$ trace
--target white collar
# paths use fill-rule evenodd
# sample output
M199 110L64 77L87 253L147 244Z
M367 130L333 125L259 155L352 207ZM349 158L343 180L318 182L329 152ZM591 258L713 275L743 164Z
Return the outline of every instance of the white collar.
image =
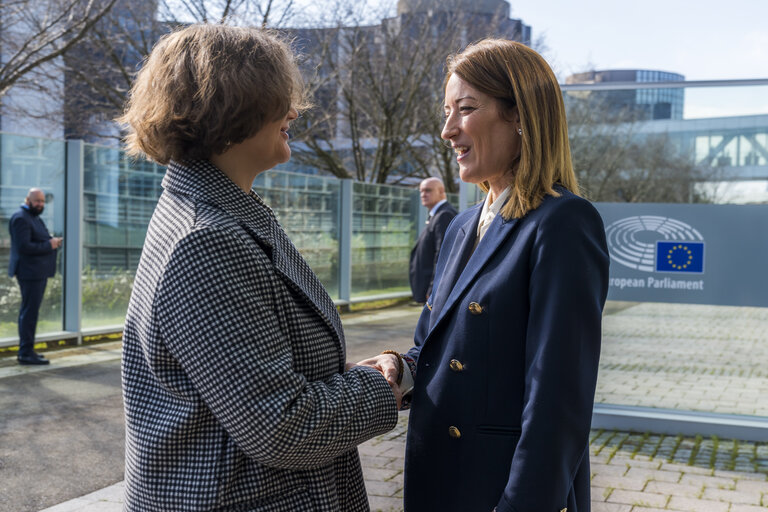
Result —
M511 192L512 184L503 190L493 201L489 206L490 193L486 195L482 210L480 217L480 222L478 222L478 233L480 224L482 224L482 220L488 217L488 221L492 220L498 214Z
M436 205L435 204L431 210L430 210L428 215L429 217L434 216L437 210L443 203L447 202L447 199L446 199L439 201Z

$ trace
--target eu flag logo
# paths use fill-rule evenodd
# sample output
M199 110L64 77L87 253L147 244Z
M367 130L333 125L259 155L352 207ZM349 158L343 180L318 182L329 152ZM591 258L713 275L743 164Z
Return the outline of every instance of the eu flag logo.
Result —
M704 253L704 242L686 242L678 241L674 242L666 241L656 241L656 272L665 272L703 273Z

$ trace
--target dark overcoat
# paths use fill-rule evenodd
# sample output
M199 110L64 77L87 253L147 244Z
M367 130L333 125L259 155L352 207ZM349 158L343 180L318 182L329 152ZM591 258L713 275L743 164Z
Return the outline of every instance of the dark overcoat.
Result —
M602 220L591 203L557 186L560 197L547 196L540 206L520 219L505 220L498 214L473 253L481 204L459 214L448 229L438 260L434 291L418 323L414 347L409 353L416 361L416 378L408 431L405 468L405 503L407 512L438 510L444 512L522 512L588 512L591 504L588 443L601 340L601 316L607 292L609 259Z
M395 426L397 419L395 397L382 375L373 369L358 367L344 373L345 343L339 316L330 297L278 224L271 210L253 193L247 194L207 161L184 166L171 163L163 182L164 189L150 224L137 273L125 325L123 356L123 379L126 425L125 510L143 512L199 511L278 512L289 511L365 511L369 509L356 445Z
M447 227L457 214L457 210L449 203L445 202L437 210L434 215L429 218L426 226L421 232L417 241L410 254L409 267L409 278L413 300L423 303L432 292L435 269L439 252Z
M9 231L11 239L11 247L8 274L10 278L15 276L20 280L40 280L55 276L57 250L52 248L50 242L51 236L40 216L33 215L27 208L22 207L11 216L9 223Z

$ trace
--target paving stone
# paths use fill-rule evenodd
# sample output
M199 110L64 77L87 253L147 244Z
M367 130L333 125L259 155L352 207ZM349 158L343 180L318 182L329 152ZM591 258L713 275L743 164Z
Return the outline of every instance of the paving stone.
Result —
M592 506L591 508L592 512L632 512L632 506L623 504L619 504L602 502L592 502Z
M625 476L631 478L642 479L646 481L662 481L674 483L680 482L683 473L676 471L652 470L641 468L637 468L631 467Z
M762 493L768 495L768 481L764 480L765 476L763 474L763 479L762 481L747 479L740 479L736 481L735 488L737 491L756 492Z
M720 489L735 489L735 480L731 478L718 477L693 474L684 474L679 482L682 484L703 487L712 487Z
M618 464L614 464L590 463L590 469L593 475L597 475L622 476L626 474L629 469L626 465Z
M365 480L378 481L388 481L400 475L402 475L402 471L393 469L376 468L368 467L363 467L363 472Z
M738 491L710 488L705 488L702 498L706 499L722 501L737 504L741 504L760 505L761 499L761 492Z
M748 505L738 504L733 504L728 512L765 512L768 507Z
M360 459L363 466L368 466L376 468L393 469L397 468L399 463L399 469L403 469L403 459L395 457L368 456L361 455Z
M403 511L403 501L401 498L397 498L377 496L369 496L369 504L372 512L399 512Z
M730 507L729 503L676 496L672 496L667 507L669 510L673 510L691 512L727 512Z
M376 480L372 481L366 480L365 485L369 496L379 496L392 497L402 490L403 485L402 482L390 481L385 482Z
M646 481L643 479L636 479L606 475L595 475L592 479L591 484L598 487L612 488L616 489L635 490L640 491L645 487Z
M628 458L614 457L613 462L619 463L623 462L627 465L633 468L642 468L652 470L656 470L661 468L662 462L656 459L649 460L648 458L644 458L641 454L632 458Z
M704 467L700 467L692 465L665 462L661 465L660 469L666 471L679 471L688 474L696 474L701 475L710 476L714 474L714 470L712 468Z
M676 496L694 498L698 497L701 494L702 488L690 485L685 485L677 483L673 483L658 481L653 481L648 483L644 490L646 492Z
M598 487L591 485L590 493L592 502L602 502L606 501L606 499L613 491L613 489L609 489L604 487Z
M657 494L646 492L631 491L616 489L610 495L606 501L610 503L622 503L631 505L640 506L664 508L669 499L669 496L661 494Z

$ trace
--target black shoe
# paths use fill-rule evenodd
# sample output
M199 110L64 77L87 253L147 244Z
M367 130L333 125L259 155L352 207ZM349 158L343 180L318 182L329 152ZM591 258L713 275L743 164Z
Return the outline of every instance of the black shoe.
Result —
M20 365L47 365L51 362L44 357L37 354L30 356L21 356L17 357L17 360Z

